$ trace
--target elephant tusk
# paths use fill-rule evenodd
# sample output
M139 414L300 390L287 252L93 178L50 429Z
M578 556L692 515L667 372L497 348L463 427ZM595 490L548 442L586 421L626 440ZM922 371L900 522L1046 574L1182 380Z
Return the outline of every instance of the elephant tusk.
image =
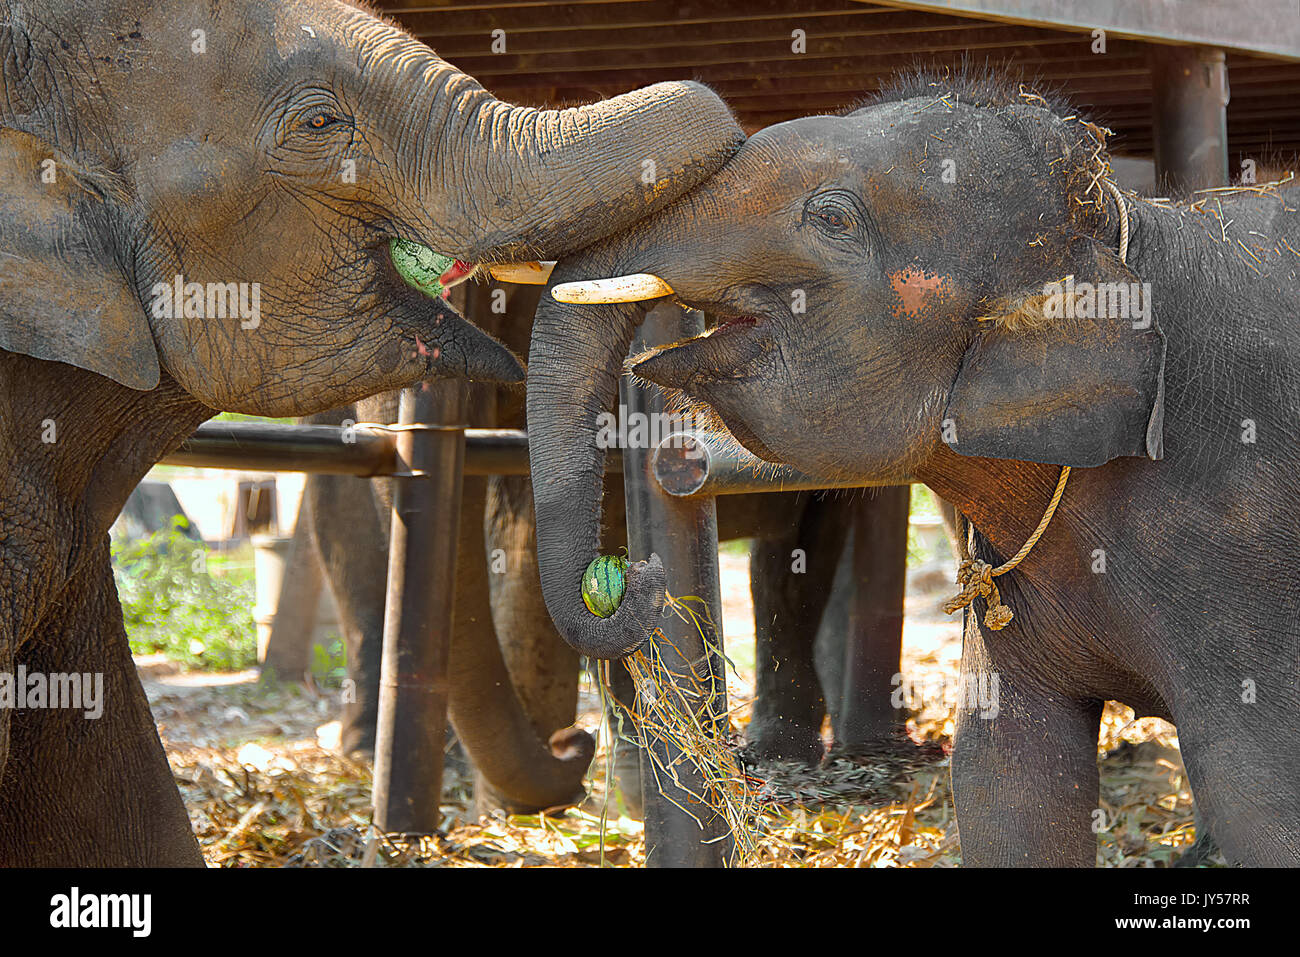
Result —
M554 261L501 264L492 264L488 268L493 278L502 281L520 284L543 285L547 283L555 265Z
M673 289L668 283L656 275L644 273L609 278L565 283L555 286L552 291L553 298L559 302L574 304L621 303L642 301L673 294Z

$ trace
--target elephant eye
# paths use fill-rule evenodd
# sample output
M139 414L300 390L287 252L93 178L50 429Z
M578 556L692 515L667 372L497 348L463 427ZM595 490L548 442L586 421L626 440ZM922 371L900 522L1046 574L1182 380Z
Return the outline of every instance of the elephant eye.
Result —
M809 198L804 207L803 222L811 226L822 236L839 244L849 244L855 247L866 242L870 231L870 218L857 196L845 189L838 188L821 192Z
M838 232L846 229L848 225L846 218L837 211L820 211L813 214L829 229Z
M324 108L311 111L305 119L305 124L309 129L319 132L329 130L345 122L341 118Z

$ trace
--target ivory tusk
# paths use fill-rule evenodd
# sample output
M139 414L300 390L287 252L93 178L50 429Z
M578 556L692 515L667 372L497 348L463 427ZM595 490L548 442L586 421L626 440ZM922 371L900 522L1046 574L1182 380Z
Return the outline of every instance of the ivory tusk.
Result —
M574 304L623 303L641 301L673 294L673 289L666 281L653 274L639 273L610 278L564 283L553 287L552 294L555 301Z
M545 285L548 281L555 264L554 260L553 261L534 262L490 265L488 268L493 278L502 281L522 284Z

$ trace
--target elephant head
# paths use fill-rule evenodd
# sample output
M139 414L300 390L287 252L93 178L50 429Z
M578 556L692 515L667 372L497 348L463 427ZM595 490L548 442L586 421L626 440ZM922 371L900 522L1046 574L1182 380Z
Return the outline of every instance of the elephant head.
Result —
M554 257L620 229L664 204L715 170L743 138L723 103L696 83L666 83L581 108L544 112L505 104L394 25L346 3L299 0L146 3L141 0L0 0L0 349L87 369L136 390L151 390L165 372L206 407L270 415L304 414L435 375L518 381L523 369L504 347L462 320L436 292L475 263ZM425 271L414 277L394 264L394 248Z
M758 456L830 478L856 478L866 484L904 483L967 456L1086 466L1121 456L1161 454L1163 337L1151 317L1116 318L1066 307L1053 316L1053 283L1062 306L1072 290L1135 282L1118 253L1114 200L1104 191L1105 157L1097 128L1053 113L1032 93L961 91L921 82L847 115L809 117L770 127L753 136L714 178L624 234L556 266L554 298L540 307L530 350L528 413L543 590L550 610L565 638L590 655L621 656L646 638L663 601L663 573L655 560L631 567L623 605L612 618L598 619L584 608L578 584L596 543L601 452L596 447L597 418L614 394L641 300L670 294L717 320L706 335L640 356L631 372L710 406L739 441Z

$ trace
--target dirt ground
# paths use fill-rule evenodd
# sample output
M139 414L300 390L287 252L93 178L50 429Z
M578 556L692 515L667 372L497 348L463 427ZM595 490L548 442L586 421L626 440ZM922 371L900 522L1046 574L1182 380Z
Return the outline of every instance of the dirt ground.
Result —
M623 815L617 793L607 796L604 745L589 775L589 796L582 806L553 816L521 815L475 819L467 770L452 760L445 774L442 835L400 846L369 837L371 768L335 754L337 693L259 683L256 672L181 674L172 663L153 656L137 660L159 729L205 856L211 866L447 866L480 867L560 866L636 866L644 860L642 824ZM961 634L959 620L943 615L939 606L951 590L951 562L938 560L909 573L904 640L904 673L917 695L907 729L929 760L868 766L837 761L822 769L779 767L757 772L748 852L742 863L749 866L947 867L961 863L947 775ZM1099 745L1102 815L1098 815L1099 865L1127 867L1165 866L1194 839L1191 801L1173 727L1157 719L1132 720L1132 712L1111 702L1106 709ZM753 691L753 625L746 556L732 553L721 555L725 633L728 652L738 669L727 677L734 726L744 728ZM596 690L584 679L579 725L598 734L601 714Z

